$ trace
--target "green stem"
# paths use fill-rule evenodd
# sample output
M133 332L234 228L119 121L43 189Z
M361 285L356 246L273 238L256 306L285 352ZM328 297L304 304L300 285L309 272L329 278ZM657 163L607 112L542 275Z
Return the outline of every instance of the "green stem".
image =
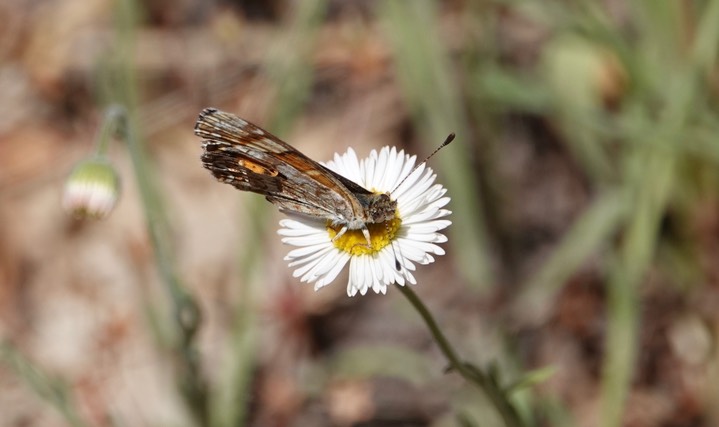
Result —
M107 154L108 147L114 133L123 128L124 123L127 118L127 113L124 107L114 103L106 108L102 123L96 138L96 155L103 157Z
M427 325L433 337L450 364L450 368L458 373L468 381L480 387L490 399L499 413L507 427L521 427L523 424L516 410L503 389L493 380L491 376L480 369L462 361L443 333L426 306L412 290L410 286L396 286L418 312Z

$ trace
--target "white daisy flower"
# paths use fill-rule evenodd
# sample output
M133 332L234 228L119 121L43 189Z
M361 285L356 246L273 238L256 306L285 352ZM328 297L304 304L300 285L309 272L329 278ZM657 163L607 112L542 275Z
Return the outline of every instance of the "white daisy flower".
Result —
M394 148L383 147L378 154L374 149L367 159L359 160L351 148L343 155L335 154L333 161L325 163L326 167L371 191L378 193L391 192L390 197L398 202L396 217L389 221L377 224L368 224L371 240L369 246L361 230L349 230L334 241L332 240L342 227L297 217L280 221L281 229L277 232L283 236L282 243L299 247L291 250L285 258L294 270L293 277L300 277L301 282L314 283L315 291L331 283L349 261L349 281L347 287L347 295L366 294L370 288L377 293L385 294L389 284L396 283L400 285L417 283L412 273L416 268L415 264L428 264L434 262L434 255L442 255L446 252L437 244L447 242L447 237L439 232L452 223L444 218L452 212L443 208L451 199L445 196L446 190L441 184L433 184L436 176L430 168L423 164L413 171L416 158Z

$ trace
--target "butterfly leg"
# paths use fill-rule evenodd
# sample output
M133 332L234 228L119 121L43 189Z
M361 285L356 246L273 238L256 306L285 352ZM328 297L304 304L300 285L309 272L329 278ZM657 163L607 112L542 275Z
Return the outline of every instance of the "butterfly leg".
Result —
M363 225L362 232L367 242L367 247L369 248L371 247L371 243L370 234L368 229L366 225Z
M369 230L365 225L362 229L363 236L364 236L367 242L366 247L371 247L371 237L369 231ZM347 226L343 226L332 239L332 242L334 242L342 236L348 231L348 227Z
M346 225L342 227L332 239L332 242L334 242L342 236L348 231L348 227Z
M372 248L369 230L365 225L362 229L362 232L367 242L368 243L364 244L357 243L351 248L358 247L362 247L367 249L371 249Z

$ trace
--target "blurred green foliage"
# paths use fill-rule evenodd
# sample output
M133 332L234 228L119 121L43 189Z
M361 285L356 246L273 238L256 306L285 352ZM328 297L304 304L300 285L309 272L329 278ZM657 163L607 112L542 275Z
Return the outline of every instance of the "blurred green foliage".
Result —
M418 139L433 148L451 132L457 132L457 143L436 158L452 198L452 251L469 292L483 296L495 292L509 300L507 317L541 318L553 305L564 287L590 260L597 265L606 299L606 332L601 364L601 427L620 426L637 362L643 287L648 273L657 270L686 291L701 285L703 272L696 254L698 244L693 222L706 204L716 205L719 192L719 121L717 117L719 30L719 0L633 0L613 12L600 1L479 0L463 2L380 0L372 10L391 49L394 69ZM256 304L262 277L258 277L259 251L247 248L237 258L247 286L237 304L230 352L223 360L227 374L208 391L193 341L197 318L186 321L187 307L196 309L175 272L171 231L142 150L131 149L158 265L174 305L171 327L157 326L173 337L165 342L177 356L185 397L198 425L231 426L245 424L258 354L259 309ZM530 277L523 277L501 258L503 239L513 237L517 231L503 228L503 201L512 197L496 167L508 116L533 117L553 130L561 146L576 165L590 198L554 249ZM287 15L284 43L296 46L292 55L268 55L263 66L277 90L269 128L282 136L311 94L314 71L310 60L318 31L332 2L314 0L296 3ZM567 407L554 396L533 395L535 385L551 377L551 367L521 374L521 357L512 352L512 333L506 333L507 346L466 343L471 350L491 352L506 373L481 377L503 391L509 389L527 425L573 425ZM130 140L137 138L137 85L130 58L139 14L134 1L119 0L117 14L117 47L102 69L105 97L128 107ZM423 384L432 376L412 374L426 369L424 361L398 343L339 352L323 374L347 377L374 375L398 376ZM69 424L81 425L63 385L41 375L8 344L1 354L43 396L64 412ZM462 389L452 402L460 425L485 425L486 402L479 404L475 392ZM531 44L513 49L503 37L507 19L536 33ZM254 240L260 241L268 224L262 208L252 204ZM478 365L466 364L466 369L479 371ZM525 48L528 59L515 54ZM500 425L494 416L488 425Z

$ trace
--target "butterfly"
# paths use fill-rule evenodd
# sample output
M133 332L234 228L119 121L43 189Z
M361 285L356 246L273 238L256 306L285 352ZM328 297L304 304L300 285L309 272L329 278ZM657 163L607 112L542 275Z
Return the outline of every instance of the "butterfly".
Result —
M201 161L218 181L233 185L237 189L261 194L284 213L299 215L329 222L332 226L341 228L332 240L338 239L349 230L361 230L370 246L369 224L382 223L395 218L398 203L390 198L390 193L375 193L336 173L305 155L269 132L235 115L212 108L206 108L200 114L194 129L196 135L203 138Z

